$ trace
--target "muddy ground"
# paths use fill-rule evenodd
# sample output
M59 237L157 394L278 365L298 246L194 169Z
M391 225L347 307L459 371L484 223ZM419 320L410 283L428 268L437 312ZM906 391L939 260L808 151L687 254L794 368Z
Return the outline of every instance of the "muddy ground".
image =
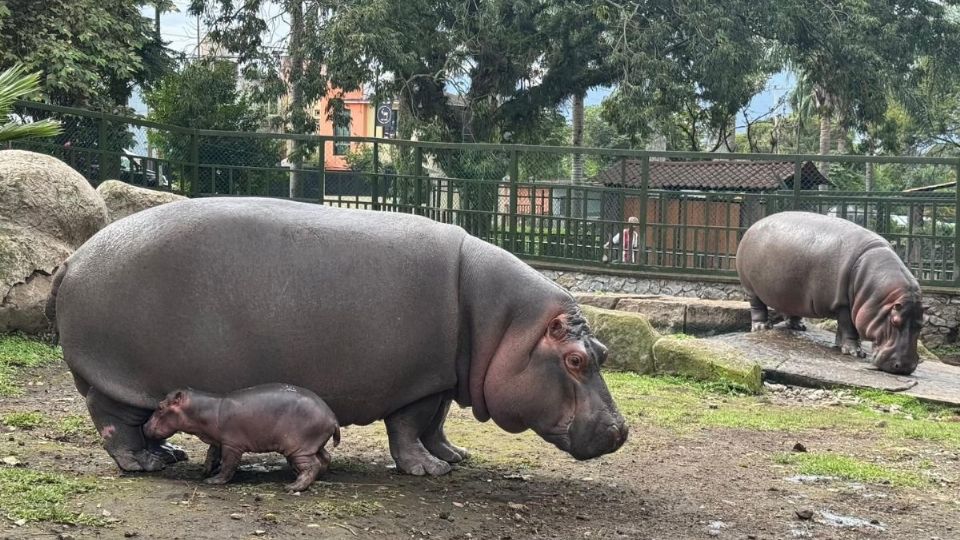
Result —
M45 471L67 479L89 479L92 490L69 496L60 508L67 520L94 523L74 525L15 518L16 495L6 488L0 538L117 538L210 539L261 537L513 539L530 538L758 539L823 538L960 539L960 424L953 412L926 413L825 392L818 394L781 388L764 396L739 396L694 386L623 375L610 375L611 387L631 426L630 440L614 455L579 463L530 433L510 436L490 423L479 424L467 410L453 410L447 425L451 440L472 450L472 458L444 478L409 477L392 470L382 423L345 429L329 473L308 492L290 496L281 487L293 477L280 455L245 455L243 468L227 487L212 487L199 482L204 447L193 437L174 437L193 459L156 474L121 474L95 440L82 403L62 362L20 370L21 396L0 398L0 414L40 412L39 426L1 427L0 468ZM806 457L828 456L824 464ZM798 442L807 453L793 451Z

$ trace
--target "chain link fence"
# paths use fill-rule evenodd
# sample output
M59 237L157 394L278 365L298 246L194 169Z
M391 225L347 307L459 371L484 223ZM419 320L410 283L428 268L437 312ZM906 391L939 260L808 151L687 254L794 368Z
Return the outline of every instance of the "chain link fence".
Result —
M746 229L767 215L795 209L848 219L885 237L923 284L960 284L957 272L960 238L956 225L958 158L760 155L630 151L470 144L193 130L81 110L19 102L15 115L25 120L53 117L63 123L64 133L52 139L18 141L11 146L50 154L68 163L96 185L107 179L194 196L256 196L292 198L334 206L416 214L464 228L467 232L521 256L579 266L608 266L628 270L695 275L735 275L736 246Z

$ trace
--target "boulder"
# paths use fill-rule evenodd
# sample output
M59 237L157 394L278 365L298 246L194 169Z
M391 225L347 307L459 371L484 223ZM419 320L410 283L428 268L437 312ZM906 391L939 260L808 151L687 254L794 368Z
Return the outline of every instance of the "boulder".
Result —
M654 366L657 373L677 375L703 381L723 382L732 383L756 393L762 392L762 369L758 363L745 359L738 349L724 343L685 336L667 336L657 341L653 346Z
M603 368L615 371L628 371L644 374L651 374L655 372L652 351L653 344L661 337L652 327L646 317L640 314L612 310L583 305L581 309L596 337L608 347L608 360Z
M109 214L109 220L113 222L140 211L156 206L187 198L173 193L154 190L133 186L117 180L109 180L100 184L96 190L100 195L105 203Z
M107 209L100 197L83 176L58 159L42 154L18 150L2 150L0 154L0 333L17 330L32 333L42 332L49 326L42 309L51 285L51 276L65 259L90 237L107 224Z

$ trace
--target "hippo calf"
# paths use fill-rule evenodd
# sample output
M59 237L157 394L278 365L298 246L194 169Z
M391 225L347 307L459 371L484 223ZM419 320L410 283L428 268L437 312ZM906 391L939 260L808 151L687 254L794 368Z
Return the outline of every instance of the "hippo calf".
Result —
M329 467L330 457L324 447L332 437L334 448L340 443L340 430L336 417L323 400L310 390L286 384L264 384L223 395L207 393L192 389L174 390L163 400L142 429L147 437L165 439L179 431L195 435L210 446L206 457L204 473L208 484L224 484L231 480L244 452L277 452L283 454L297 475L296 481L286 486L289 491L303 491Z
M836 346L844 353L864 357L859 343L862 338L873 342L873 365L880 370L897 374L911 374L919 363L917 343L921 331L924 311L919 284L885 239L879 235L847 220L805 212L781 212L759 220L746 231L738 247L736 261L737 272L750 301L753 332L769 328L768 306L789 317L788 328L803 330L802 317L833 318L837 320Z

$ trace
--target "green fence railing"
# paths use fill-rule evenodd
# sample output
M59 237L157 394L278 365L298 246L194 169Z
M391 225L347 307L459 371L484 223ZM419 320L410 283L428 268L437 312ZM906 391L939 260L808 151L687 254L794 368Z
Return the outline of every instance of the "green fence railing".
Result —
M96 184L111 179L192 196L257 196L290 198L334 206L416 214L463 227L468 232L525 258L572 268L613 268L630 273L734 277L736 247L744 231L761 217L784 210L804 210L848 219L884 236L924 286L960 287L960 231L957 226L959 158L723 154L457 143L263 133L243 133L190 129L104 113L19 101L14 111L24 119L54 117L64 125L64 133L52 139L18 141L10 146L56 155ZM914 187L930 186L930 191L894 192L838 191L832 184L865 182L867 176ZM301 169L292 168L286 158L293 141L304 149ZM588 173L571 182L573 154L582 154ZM353 153L348 167L344 149Z

